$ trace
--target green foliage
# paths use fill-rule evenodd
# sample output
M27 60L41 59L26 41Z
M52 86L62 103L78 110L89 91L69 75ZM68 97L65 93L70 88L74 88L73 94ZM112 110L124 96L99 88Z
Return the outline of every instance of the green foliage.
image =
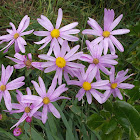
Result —
M115 10L115 17L119 16L122 12L124 16L123 19L117 28L129 28L131 32L118 38L126 50L122 53L117 51L119 64L116 66L117 71L124 70L128 68L130 73L135 73L128 81L136 86L131 90L121 91L124 97L124 101L119 101L111 96L103 105L98 104L93 98L93 102L90 106L84 98L81 103L74 98L78 91L77 88L69 86L70 90L64 94L73 99L69 101L63 100L54 104L60 113L61 115L61 119L56 119L50 112L48 115L48 121L44 125L40 120L34 119L31 125L25 122L20 125L23 131L22 135L18 137L14 137L10 128L21 117L22 113L12 115L3 111L5 108L3 99L0 105L0 112L3 116L3 118L0 122L0 140L15 140L19 139L24 140L45 140L43 139L52 140L120 140L124 140L128 139L132 140L136 140L140 139L140 89L139 91L140 79L140 32L139 11L139 1L137 0L132 1L120 0L117 1L113 0L108 1L106 0L67 0L24 0L20 1L16 0L0 0L0 35L6 34L6 29L10 27L8 22L13 22L17 27L23 16L27 14L32 19L28 29L42 30L43 29L36 20L42 14L48 17L55 26L57 15L57 11L60 6L63 10L63 21L61 27L72 22L77 21L79 22L78 28L82 31L86 28L89 28L87 21L88 17L94 18L98 23L102 25L104 7ZM44 74L40 70L24 69L18 70L14 70L11 79L24 75L26 84L21 90L26 94L25 89L27 86L31 88L34 94L37 94L33 88L31 80L37 81L38 76L41 76L45 82L46 87L50 86L54 73ZM26 54L30 52L33 54L33 60L37 61L41 61L37 56L48 51L48 47L38 52L39 45L36 45L32 42L39 41L42 37L37 37L32 34L25 38L28 43L26 49ZM0 52L0 68L1 64L8 65L14 65L15 63L4 57L7 55L13 57L14 53L14 46L12 46L7 53ZM77 42L71 43L71 47L80 43L82 51L88 54L85 43L85 39L93 40L94 36L85 36L79 33L78 37L81 39ZM12 102L16 102L16 91L11 92ZM0 45L1 49L7 44L5 43ZM109 78L102 74L103 79Z

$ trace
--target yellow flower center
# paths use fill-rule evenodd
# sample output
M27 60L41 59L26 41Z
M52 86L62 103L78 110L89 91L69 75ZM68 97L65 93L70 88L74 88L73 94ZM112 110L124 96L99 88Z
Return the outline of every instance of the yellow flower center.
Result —
M6 90L6 86L5 85L1 85L0 88L1 91L5 91Z
M65 67L66 66L66 62L64 58L63 57L59 57L57 58L56 59L56 65L61 68Z
M17 39L19 36L19 34L17 33L14 34L14 39Z
M50 103L50 99L48 97L44 97L43 99L43 103L46 104Z
M84 82L83 85L84 90L90 90L91 88L91 84L88 82Z
M110 36L110 32L108 31L104 31L102 35L104 36L102 37L109 37Z
M57 38L60 36L60 32L59 29L54 29L51 31L51 35L53 39L54 37Z
M100 63L99 62L99 61L96 57L94 60L93 58L93 63L96 64Z
M30 66L31 65L31 61L29 60L28 59L25 63L26 66Z
M23 110L27 113L29 113L31 109L29 107L25 107L25 110Z
M117 83L112 83L111 86L112 89L115 89L117 87Z

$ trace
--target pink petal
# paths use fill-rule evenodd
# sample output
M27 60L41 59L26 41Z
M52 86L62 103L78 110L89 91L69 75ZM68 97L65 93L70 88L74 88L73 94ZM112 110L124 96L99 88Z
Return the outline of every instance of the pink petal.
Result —
M71 49L65 56L64 58L67 59L71 57L73 54L74 56L74 52L75 54L78 49L79 49L80 45L77 45Z
M60 27L60 32L69 30L73 28L78 25L78 22L74 22L72 23L67 25L61 28Z
M47 30L52 31L54 28L51 22L46 16L42 15L41 16L42 21L43 19L43 23L44 23Z
M17 89L23 86L25 83L23 82L13 83L11 82L7 84L6 87L7 90L12 90Z
M74 42L79 40L79 38L71 35L65 34L60 34L60 37L66 40Z
M124 99L123 98L123 97L119 89L117 88L115 88L116 95L117 95L120 100Z
M126 34L130 32L130 30L128 29L118 29L111 32L112 35L117 35Z
M82 31L82 34L86 34L91 35L100 36L101 34L96 30L90 29L86 29Z
M16 30L15 26L12 22L8 23L11 25L13 31L16 32Z
M104 65L99 64L99 67L101 71L108 75L112 74L108 69L103 66Z
M108 38L105 38L104 41L104 55L106 55L108 51L108 45L109 47L108 42Z
M62 96L56 98L50 101L53 102L54 102L61 99L65 99L70 100L70 98Z
M56 118L60 118L61 117L59 112L58 111L54 106L52 103L49 103L48 105L50 110Z
M34 31L33 34L37 36L46 36L50 35L50 32L48 31Z
M115 72L115 68L116 67L112 66L110 71L113 73L110 75L110 81L111 83L114 82Z
M116 18L110 26L109 29L109 31L111 31L118 25L121 20L123 16L122 14L117 18Z
M78 29L72 29L68 30L60 33L63 34L76 34L80 32L80 30Z
M23 63L23 61L17 59L7 56L5 56L5 57L10 59L16 63L24 64Z
M4 79L5 83L3 84L6 84L11 76L13 72L14 69L13 66L9 66L9 64L6 68L5 73L5 78L4 76L5 81Z
M45 60L55 61L57 59L52 56L49 56L45 54L40 54L42 55L38 55L39 58Z
M92 41L91 44L93 46L97 45L99 42L103 40L103 37L101 36L97 38Z
M45 69L44 72L44 73L48 73L57 69L57 66L55 65L53 66L51 66Z
M5 90L3 95L6 107L10 112L12 109L11 99L11 95L10 95L9 91Z
M126 83L121 83L116 87L123 89L131 89L135 86L134 85Z
M32 80L33 81L31 81L34 86L34 87L37 92L42 98L46 96L46 90L44 93L42 90L39 86L38 83Z
M89 17L88 24L89 22L91 26L92 24L92 28L94 28L101 33L104 31L102 29L99 25L94 19L90 18Z
M110 39L109 37L108 39L109 47L112 55L115 55L115 48L111 40Z
M35 30L33 29L34 30L27 31L20 34L20 36L22 36L30 34Z
M67 65L68 66L76 68L82 68L86 67L82 64L80 64L72 62L68 62L66 63Z
M82 88L81 88L76 95L76 99L77 97L79 102L83 97L85 93L85 90Z
M25 46L23 45L25 45L23 41L23 38L19 37L18 36L17 41L18 45L20 50L21 50L22 53L25 53Z
M88 103L91 104L92 102L92 97L90 92L88 91L86 91L86 95Z
M18 64L14 65L15 70L16 69L20 69L25 67L27 65L23 64Z
M124 50L123 46L122 45L114 36L110 35L110 38L111 40L120 52L123 52Z
M63 15L62 9L60 7L58 10L58 15L55 28L58 29L60 27Z
M82 57L83 52L79 52L75 54L71 57L66 60L68 61L72 61L78 59L80 59L81 55Z
M17 109L23 109L24 108L21 104L13 103L12 104L12 108Z
M40 76L39 76L38 80L41 88L44 93L46 93L46 88L44 82Z
M31 91L29 87L26 88L27 95L32 95Z
M52 100L58 97L64 92L68 90L69 89L65 87L65 84L60 85L54 92L53 92L49 98L51 99L49 100Z
M47 119L48 119L47 115L48 111L48 109L47 105L43 105L42 116L42 121L45 125Z

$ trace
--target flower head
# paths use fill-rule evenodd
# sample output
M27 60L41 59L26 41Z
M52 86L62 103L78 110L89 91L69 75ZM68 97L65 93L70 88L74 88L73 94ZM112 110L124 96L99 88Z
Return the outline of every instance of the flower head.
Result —
M11 29L7 29L7 32L10 34L6 35L0 36L0 40L3 40L0 43L0 44L4 42L9 42L7 46L0 50L1 51L5 49L7 49L3 52L7 52L10 46L14 43L15 43L15 51L16 53L20 51L23 53L25 53L25 46L23 46L27 44L25 40L22 37L22 36L30 34L34 31L32 30L24 32L23 32L29 25L30 19L27 14L26 16L24 16L19 25L17 31L14 24L10 22L10 24L12 28L12 31Z
M33 104L27 103L23 103L22 104L21 99L23 95L19 90L15 91L19 94L17 94L17 99L19 103L12 103L12 108L15 110L10 111L10 114L16 113L20 113L23 112L23 115L22 116L16 124L11 127L11 129L16 126L16 127L20 125L19 124L23 122L25 119L27 123L28 122L31 122L32 118L29 117L31 112L35 107ZM36 112L33 116L38 119L42 119L40 117L40 113L38 112ZM31 95L31 91L29 87L26 88L27 94L27 95Z
M85 61L89 63L90 64L89 66L89 70L90 72L93 68L94 70L94 67L97 67L97 71L96 76L95 76L97 80L101 79L100 77L100 73L99 69L100 70L106 74L109 75L112 73L106 68L110 68L112 65L116 65L119 63L115 60L113 59L115 59L119 56L115 55L107 54L106 55L102 55L102 53L103 47L101 42L99 45L95 45L93 48L93 45L88 41L86 41L87 47L89 50L91 55L85 54L82 55L80 59L83 61Z
M40 25L41 25L46 29L49 31L35 31L34 34L38 36L46 36L45 38L38 42L34 42L37 44L44 44L38 49L40 50L42 49L51 41L50 49L48 53L48 55L50 55L55 44L55 38L56 40L56 41L60 43L62 46L62 44L64 40L63 39L70 41L78 41L79 39L80 38L70 35L71 34L76 34L80 32L80 30L76 29L72 29L79 24L77 23L79 22L75 22L67 25L61 28L60 29L60 25L62 20L63 12L62 14L62 10L63 9L59 8L58 13L58 15L55 28L54 27L48 18L42 15L40 19L39 18L37 19ZM68 51L71 48L67 48Z
M123 97L120 91L120 89L131 89L135 86L134 85L126 83L121 83L130 77L131 75L132 77L132 74L127 76L124 76L127 74L128 70L128 68L125 72L124 70L118 72L118 74L117 74L115 79L115 67L112 67L111 70L112 74L110 76L110 83L108 84L110 87L110 92L106 95L108 99L109 97L112 93L114 97L118 97L121 101L123 98Z
M104 95L105 93L105 95L108 94L110 88L107 84L110 82L107 80L101 80L101 79L95 82L92 82L96 74L97 68L98 67L93 67L95 68L91 71L89 71L90 67L89 66L86 72L86 74L84 71L80 73L77 74L78 76L79 81L75 80L68 80L68 85L76 85L81 87L81 88L78 92L76 96L76 99L77 97L79 102L83 97L86 93L87 100L90 105L92 102L92 95L100 104L104 103L105 99L105 96ZM102 93L101 93L97 90L95 89L106 90L105 92L103 95Z
M41 67L41 62L32 62L32 54L31 53L27 54L27 56L19 54L20 53L17 53L13 56L16 58L14 58L7 56L6 57L10 59L16 63L18 64L14 65L15 70L16 69L20 69L26 67L27 69L32 68L36 68L42 70L44 69Z
M115 35L119 35L128 33L131 31L128 29L119 29L112 31L119 23L121 20L123 16L122 14L117 18L114 20L114 11L113 9L109 10L105 9L104 12L104 30L102 30L102 29L99 25L94 19L90 18L89 17L88 24L93 28L91 29L86 29L81 33L85 34L89 34L94 35L99 37L97 38L91 42L93 46L99 43L99 42L103 42L104 54L107 54L108 50L108 46L109 47L112 55L116 54L115 53L115 49L114 44L121 53L122 51L123 53L124 49L122 45L114 36Z
M52 71L56 71L55 78L58 78L58 82L60 86L62 82L62 74L64 71L64 75L66 82L67 80L65 76L66 73L68 73L72 76L75 75L75 71L79 71L79 69L83 69L84 67L84 65L72 62L69 62L77 59L81 59L80 58L82 54L82 52L80 52L76 53L76 52L79 48L80 46L78 45L74 47L66 54L66 46L68 46L68 42L67 41L63 41L65 42L62 44L61 50L59 44L56 45L58 45L57 50L55 47L54 52L55 57L46 55L44 54L39 55L38 57L41 59L48 60L47 62L42 62L42 67L45 68L44 72L47 73Z
M13 130L13 135L16 136L20 136L22 132L21 128L18 127Z
M9 111L12 110L11 100L11 96L9 92L9 90L12 90L17 89L24 85L26 83L22 82L25 78L24 76L17 78L8 83L8 81L11 76L13 72L13 67L11 66L7 66L6 70L2 64L2 71L0 85L0 103L3 95L6 107Z
M57 82L56 79L53 80L51 85L47 92L46 91L45 85L41 77L39 77L38 79L39 81L39 85L37 82L33 81L32 82L34 86L35 89L39 95L40 96L32 95L24 95L22 98L22 102L25 103L31 103L35 104L36 107L32 110L30 115L29 116L29 117L33 117L32 116L39 108L43 106L42 115L41 114L42 118L42 122L45 123L48 117L47 118L47 113L50 112L54 113L53 114L56 118L60 118L60 114L57 109L56 109L52 103L53 102L54 102L61 99L70 99L70 98L62 96L60 96L62 93L68 90L69 89L65 87L65 84L63 84L56 89L55 90Z

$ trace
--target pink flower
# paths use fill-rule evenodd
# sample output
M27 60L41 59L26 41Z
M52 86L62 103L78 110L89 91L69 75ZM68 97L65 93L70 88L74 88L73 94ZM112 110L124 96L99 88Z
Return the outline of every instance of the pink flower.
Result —
M76 53L76 52L79 48L80 46L78 45L74 47L66 54L66 46L68 46L68 42L67 41L63 41L65 42L62 44L61 50L59 44L55 44L57 45L57 50L55 47L54 52L55 57L46 55L44 54L39 55L38 57L41 59L47 60L47 62L42 62L42 67L45 68L44 72L47 73L51 72L52 71L56 71L55 76L55 78L58 78L58 82L60 86L62 82L62 75L63 75L62 73L64 72L64 75L66 82L67 80L65 76L66 73L68 73L72 76L76 75L75 74L75 71L79 71L79 69L83 69L85 67L84 65L72 62L69 62L75 60L80 59L80 58L82 54L82 52L80 52Z
M7 49L3 52L7 52L10 46L14 43L15 43L15 52L17 52L22 51L20 52L25 53L25 46L23 45L27 45L26 41L22 38L22 36L30 34L34 31L32 30L24 32L23 32L29 25L30 19L27 14L21 21L19 25L17 31L14 24L10 22L10 24L12 28L12 31L11 29L7 29L7 32L10 34L6 35L0 36L0 40L3 40L0 43L0 44L4 42L9 42L7 46L0 50L1 51L5 49Z
M22 103L21 100L22 96L24 96L19 90L15 91L19 94L17 94L17 99L19 103L12 103L12 108L17 110L13 110L9 112L11 113L9 114L18 113L24 112L22 116L17 123L10 128L11 129L16 126L17 128L21 122L22 123L25 119L26 121L26 118L29 122L29 118L28 117L30 116L31 110L32 110L36 107L32 104L28 103ZM42 119L40 117L40 113L38 112L36 112L33 116L38 119ZM29 87L27 87L26 90L27 91L27 95L31 95L31 91ZM30 120L31 122L31 119Z
M119 23L121 20L123 16L122 14L117 18L114 20L114 11L113 9L109 10L105 9L104 12L104 32L102 29L94 19L90 18L89 17L88 24L93 28L91 29L86 29L81 33L85 34L89 34L94 35L99 37L97 38L91 42L93 46L99 43L99 42L103 42L104 52L104 54L107 54L108 50L108 46L109 47L112 55L116 54L115 53L115 51L114 44L121 53L122 51L123 53L124 49L122 45L114 36L115 35L119 35L128 33L131 31L128 29L119 29L112 31Z
M24 95L22 98L22 102L25 103L31 103L35 104L36 107L33 110L32 109L30 114L29 117L33 117L32 116L39 108L43 106L42 115L42 122L45 123L48 117L47 118L47 113L50 112L54 113L53 114L56 118L60 118L60 114L57 109L56 109L52 103L53 102L54 102L61 99L70 99L70 98L62 96L60 96L62 93L68 90L69 89L65 87L65 84L63 84L56 89L55 90L57 82L56 79L52 81L52 83L50 87L47 92L46 94L46 90L45 85L41 77L39 77L38 79L39 81L39 85L37 82L33 81L31 81L33 84L35 89L40 96L32 95Z
M92 102L92 96L101 104L105 102L105 95L109 93L110 89L110 88L107 84L110 82L107 80L99 80L95 82L92 82L96 74L97 68L98 67L94 67L92 71L89 72L89 66L86 72L86 74L84 71L80 73L77 74L78 76L79 81L75 80L70 80L68 81L68 85L76 85L81 87L81 88L78 92L76 96L76 99L77 97L79 102L83 97L86 93L87 100L90 105ZM102 90L106 90L104 94L103 94L96 90L97 89Z
M29 117L29 116L25 119L27 123L28 121L29 123L32 121L32 117Z
M17 89L24 85L26 83L22 82L25 78L24 76L17 78L8 83L8 81L11 76L13 72L13 67L11 66L7 66L6 70L2 64L1 82L0 80L0 103L3 95L5 103L7 109L10 111L12 110L11 97L10 92L9 94L9 90L12 90Z
M13 56L16 58L14 58L7 56L6 57L10 59L16 63L18 64L14 65L15 70L16 69L20 69L26 67L29 69L30 68L34 68L32 67L42 70L44 69L41 67L41 62L32 62L32 54L31 53L27 54L27 56L19 54L20 53L17 53ZM27 57L28 55L28 59Z
M80 30L76 29L72 29L79 24L77 23L79 22L74 22L65 26L61 28L60 29L60 25L62 20L63 12L62 14L62 10L63 9L59 8L58 13L58 15L55 28L54 27L48 18L42 15L41 14L41 19L37 19L40 25L44 27L44 28L48 30L49 31L35 31L34 34L38 36L46 36L45 38L38 42L34 42L37 44L44 44L38 49L40 50L42 49L51 41L50 49L49 50L48 55L50 55L55 44L55 40L53 39L56 39L58 43L59 42L62 46L63 40L64 39L70 41L78 41L79 39L80 38L70 35L71 34L76 34L80 32ZM69 50L69 48L66 49Z
M110 87L110 91L107 95L106 93L106 101L110 96L112 93L114 97L118 97L121 101L123 98L123 97L120 91L120 89L131 89L135 86L134 85L126 83L121 83L124 81L129 78L129 77L133 75L133 74L126 76L125 77L126 73L127 75L128 69L125 71L123 70L118 72L115 79L115 67L112 67L111 70L112 74L110 76L110 81L109 85L111 88Z
M115 60L113 60L119 57L117 55L113 55L109 54L105 55L102 56L102 53L103 47L101 42L99 45L95 45L93 48L93 46L87 39L86 43L91 55L85 54L82 55L81 58L82 61L86 61L86 62L90 63L89 68L88 70L90 71L96 67L97 69L96 76L95 76L97 80L101 79L100 77L100 73L99 69L100 70L105 73L105 74L110 75L111 73L106 67L110 68L112 65L116 65L119 63Z
M18 127L13 130L13 135L16 136L20 136L22 132L21 128Z

